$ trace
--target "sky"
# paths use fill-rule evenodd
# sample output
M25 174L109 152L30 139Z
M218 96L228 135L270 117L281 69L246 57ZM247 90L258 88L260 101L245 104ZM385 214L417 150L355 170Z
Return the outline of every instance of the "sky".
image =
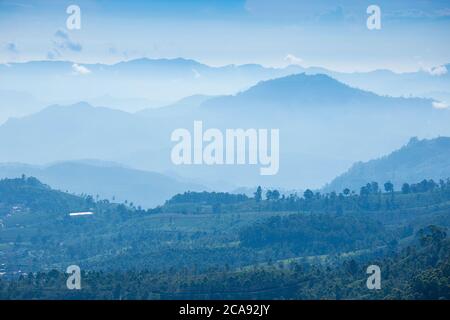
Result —
M180 57L197 60L208 65L218 66L232 64L258 63L266 66L281 67L291 64L299 64L306 67L319 66L339 71L365 71L377 69L388 69L400 72L430 69L450 62L450 0L352 0L322 0L310 1L288 0L161 0L133 1L101 0L0 0L0 63L18 62L34 60L69 60L81 63L110 63L144 57L153 58L173 58ZM67 15L66 10L69 5L78 5L81 10L81 30L68 30L66 26ZM378 5L381 10L381 30L368 30L366 23L369 14L365 11L369 5Z

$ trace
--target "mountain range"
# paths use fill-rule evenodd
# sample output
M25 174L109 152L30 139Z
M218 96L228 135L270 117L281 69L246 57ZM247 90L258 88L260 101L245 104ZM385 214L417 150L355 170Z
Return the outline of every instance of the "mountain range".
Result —
M87 103L81 103L65 106L54 105L30 116L9 120L0 127L0 162L18 162L39 165L60 161L87 159L96 159L118 162L130 167L153 172L169 172L210 187L230 190L240 186L252 187L259 184L266 186L278 186L289 189L308 187L320 187L347 169L356 161L366 161L401 147L412 136L427 138L450 135L450 110L433 108L433 100L421 98L403 98L382 96L346 85L326 75L298 74L270 80L262 81L250 88L233 95L206 96L197 95L163 108L145 110L134 114L103 107L94 107ZM170 162L170 154L173 144L170 139L171 131L180 128L193 129L193 120L202 120L206 128L280 128L280 169L278 175L262 177L257 166L176 166Z
M111 64L85 64L69 61L34 61L19 63L0 64L0 90L16 93L16 98L8 99L7 106L0 105L0 121L30 113L49 104L72 104L83 100L95 105L103 105L129 112L134 112L141 109L166 105L191 95L227 95L246 90L260 81L273 79L299 73L314 74L325 74L351 86L374 92L380 95L426 97L444 101L444 105L450 105L450 76L448 72L450 65L439 66L439 73L432 70L423 70L406 73L397 73L387 70L376 70L369 72L339 72L317 67L303 67L296 64L281 68L265 67L257 64L233 65L214 67L189 59L178 58L174 59L154 59L142 58ZM31 96L38 102L29 110L22 102Z

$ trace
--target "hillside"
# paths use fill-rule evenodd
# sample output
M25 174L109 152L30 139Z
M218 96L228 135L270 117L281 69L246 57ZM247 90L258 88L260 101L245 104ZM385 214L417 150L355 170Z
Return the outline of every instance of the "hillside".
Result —
M20 270L24 272L46 270L52 268L61 269L70 264L77 264L86 270L108 269L123 270L135 269L164 270L171 268L195 267L199 271L214 267L227 265L231 268L237 268L274 261L285 261L301 259L311 256L331 257L341 254L375 254L393 242L409 243L413 234L421 228L433 224L443 227L450 227L448 216L450 193L450 184L432 185L425 189L416 189L411 193L355 195L317 194L305 192L304 196L274 197L258 200L243 196L215 193L188 193L174 197L163 206L148 210L143 210L130 204L120 204L98 199L89 195L77 196L54 190L40 183L36 178L0 179L0 258L6 265L3 272L14 274ZM71 217L69 212L94 212L91 216Z
M161 212L161 208L146 210L95 199L89 196L76 196L53 190L36 179L24 178L0 180L0 298L15 296L41 298L58 290L64 283L55 282L68 265L78 264L85 273L86 290L78 292L86 298L119 298L96 290L101 286L103 275L131 289L146 281L150 281L148 290L176 297L183 292L206 290L214 298L234 297L299 298L329 297L340 298L415 298L447 296L448 254L445 228L449 226L450 181L439 186L429 182L429 188L408 193L375 193L361 196L355 195L315 194L307 190L303 196L277 197L259 199L215 193L189 193L173 197L168 203L194 208L212 204L222 206L224 211L187 213ZM375 263L391 270L383 278L386 290L369 294L360 279L366 279L365 266ZM53 290L39 290L32 295L28 290L37 284ZM299 286L299 290L278 292L272 288ZM69 216L70 212L89 211L94 213L88 216ZM23 273L40 272L40 277L28 277ZM18 287L13 284L24 279L31 279ZM332 284L341 278L340 291ZM40 279L48 277L54 280L39 284ZM240 283L250 277L259 281ZM421 245L417 250L403 247ZM122 290L115 285L114 294ZM139 272L139 278L133 276L134 272Z
M114 200L120 202L127 201L146 208L150 208L164 203L165 200L177 193L188 190L195 191L204 191L206 188L200 185L181 181L175 179L158 173L134 169L118 165L119 164L96 161L74 161L70 162L66 161L49 165L40 166L36 166L21 164L0 164L0 178L14 178L19 177L23 174L37 178L53 188L78 194L86 193L94 196L98 196L102 199Z
M238 271L231 271L224 269L219 272L211 271L199 275L192 272L171 272L153 273L148 271L111 273L107 272L86 272L83 276L83 290L67 290L64 285L68 275L55 270L46 273L34 274L11 281L0 281L0 299L88 299L121 300L148 299L156 300L173 299L200 299L262 300L279 299L318 300L322 299L351 300L446 300L450 299L449 255L450 251L450 239L442 239L442 230L430 227L422 230L430 233L429 237L438 236L435 241L426 241L428 234L416 237L424 241L419 245L410 246L388 258L377 258L375 263L385 270L390 270L383 274L381 290L366 290L366 265L372 261L348 258L331 266L318 266L311 268L306 264L299 262L291 262L288 266L280 267L275 265ZM45 290L36 290L37 287Z
M360 162L353 165L348 171L334 179L332 182L324 187L324 191L333 191L340 192L346 188L353 190L358 191L361 186L374 181L381 185L388 181L392 182L397 190L401 188L403 183L410 183L424 179L433 179L437 181L450 178L450 138L446 137L438 137L440 138L419 140L413 137L406 146L384 157L366 162Z

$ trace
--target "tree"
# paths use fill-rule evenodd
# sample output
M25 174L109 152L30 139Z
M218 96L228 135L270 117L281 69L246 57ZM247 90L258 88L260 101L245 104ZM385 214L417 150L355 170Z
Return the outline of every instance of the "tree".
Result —
M280 197L280 192L277 190L273 190L272 192L272 196L273 200L278 200Z
M361 197L365 197L369 195L369 188L368 190L367 186L363 186L365 187L361 187L360 191L360 195Z
M444 228L438 227L440 226L430 225L425 228L421 229L417 232L418 237L421 244L423 246L430 244L434 245L439 244L445 239L447 235Z
M314 197L314 193L309 189L307 189L304 193L304 197L306 200L310 200Z
M262 199L262 190L261 186L258 186L258 187L255 193L254 194L256 202L260 202Z
M350 189L346 188L343 190L343 194L346 196L348 196L350 193Z
M409 184L408 183L404 183L402 186L402 193L405 194L409 194L411 192L411 188Z
M377 182L371 182L371 192L374 193L378 193L379 191L379 186Z
M389 181L384 184L384 188L386 192L391 193L394 191L394 185Z
M269 190L266 192L266 196L267 200L278 200L280 197L280 193L279 191L275 189L276 190Z

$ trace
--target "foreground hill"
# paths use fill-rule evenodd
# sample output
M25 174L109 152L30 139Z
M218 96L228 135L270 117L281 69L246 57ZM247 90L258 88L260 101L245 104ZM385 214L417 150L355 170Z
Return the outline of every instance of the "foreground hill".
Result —
M448 298L448 244L445 228L449 226L450 182L439 185L428 182L428 189L407 194L397 192L357 195L315 194L307 190L303 196L273 197L267 200L213 193L188 193L172 198L167 204L204 207L209 204L223 206L224 211L213 213L177 214L156 210L143 210L86 196L80 197L53 190L33 178L0 180L0 299L13 298L32 299L55 298L124 299L147 298L240 298L253 299L294 298L298 299L351 298L365 299L394 298L400 299ZM66 289L64 270L74 263L83 270L83 290L74 292ZM365 285L367 265L380 265L383 274L382 291L368 291ZM86 216L70 216L69 212L89 211L94 214Z
M360 162L355 164L345 173L333 180L329 185L325 186L324 190L340 192L346 188L358 191L361 186L371 182L377 182L381 185L388 181L392 182L397 190L401 188L403 183L410 183L424 179L433 179L438 182L440 180L450 178L450 138L446 137L440 137L435 139L425 140L411 139L408 144L396 151L388 155L378 159L366 162Z
M127 204L114 203L87 195L77 196L51 189L34 178L0 179L0 249L1 272L11 276L21 272L40 271L54 268L61 270L72 264L77 264L84 270L143 270L194 269L199 271L226 266L236 269L278 261L283 264L292 261L333 261L340 256L374 256L386 254L398 244L409 244L412 240L411 236L421 228L432 224L442 227L450 226L449 213L450 201L450 182L439 185L428 183L426 189L413 189L411 194L394 193L359 195L315 194L308 190L302 197L295 195L258 200L254 198L220 193L187 193L173 197L165 206L146 210ZM93 212L88 216L70 216L70 212Z
M221 269L199 274L186 270L179 272L170 271L157 273L146 271L132 271L116 273L104 272L84 272L83 277L83 290L66 290L67 274L55 270L46 273L32 274L12 280L0 280L0 299L88 299L122 300L149 299L156 300L163 299L198 299L267 300L276 299L321 300L325 299L348 300L383 300L387 299L404 300L450 300L450 240L445 238L445 232L433 225L420 231L417 236L419 244L410 246L388 258L378 258L371 261L348 258L332 265L310 267L306 264L292 262L287 266L280 267L275 265L238 271ZM366 267L374 262L382 269L382 285L380 290L368 290L366 284L367 278Z

